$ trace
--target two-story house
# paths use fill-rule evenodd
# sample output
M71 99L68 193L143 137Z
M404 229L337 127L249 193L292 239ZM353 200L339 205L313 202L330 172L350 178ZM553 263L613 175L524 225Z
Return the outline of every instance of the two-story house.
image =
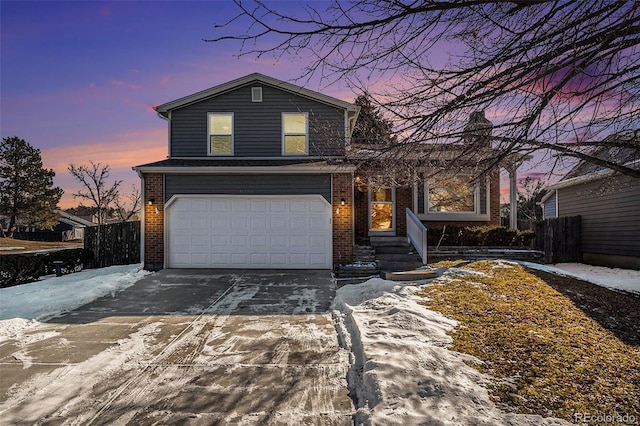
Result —
M350 261L353 248L353 167L345 163L345 149L360 108L344 101L259 74L252 74L156 107L156 111L168 124L169 142L167 159L134 167L142 179L144 203L143 244L145 269L180 268L240 268L331 269L334 262Z
M406 209L412 210L417 218L429 226L448 224L482 225L499 224L499 177L497 171L469 184L462 173L446 180L429 178L428 167L433 161L418 152L416 159L425 162L423 168L418 167L415 180L408 185L370 188L364 185L355 163L361 152L350 147L350 140L359 112L356 105L260 74L252 74L156 107L156 111L168 124L168 159L134 167L142 181L144 203L142 252L146 269L179 268L238 268L331 269L335 264L351 262L356 233L363 238L374 235L406 236Z

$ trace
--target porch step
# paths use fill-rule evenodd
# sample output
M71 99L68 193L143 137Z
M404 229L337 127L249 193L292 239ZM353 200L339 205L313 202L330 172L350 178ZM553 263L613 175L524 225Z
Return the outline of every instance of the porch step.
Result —
M413 253L414 251L413 247L407 244L402 246L380 246L376 247L375 252L376 256L391 254L397 254L408 255Z
M403 261L393 260L387 261L378 259L378 265L381 271L388 271L393 272L413 270L421 266L423 266L421 260L415 261L409 260Z
M377 249L378 247L385 246L409 246L409 244L406 237L398 237L392 236L394 237L384 236L370 236L370 242L371 246Z
M438 272L433 269L430 268L426 269L420 269L404 271L396 272L385 272L381 273L382 278L392 281L416 281L428 279L435 278L439 276Z
M375 250L371 246L359 245L355 245L353 251L353 257L355 262L375 262Z

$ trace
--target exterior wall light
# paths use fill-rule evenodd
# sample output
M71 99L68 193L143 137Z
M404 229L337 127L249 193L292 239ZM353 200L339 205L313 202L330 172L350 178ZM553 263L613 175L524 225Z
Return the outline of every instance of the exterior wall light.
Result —
M148 200L148 205L151 205L149 206L153 205L153 204L155 200L152 198Z
M343 197L340 201L340 205L343 206L345 206L346 202L346 201Z

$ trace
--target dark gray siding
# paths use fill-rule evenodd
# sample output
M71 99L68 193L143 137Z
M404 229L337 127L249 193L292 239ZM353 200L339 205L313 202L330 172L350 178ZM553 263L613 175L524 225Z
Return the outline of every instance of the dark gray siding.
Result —
M282 155L281 112L309 112L309 156L327 156L344 155L344 142L345 126L343 110L320 103L262 84L255 83L245 86L224 94L175 110L171 114L171 157L192 157L207 156L207 112L234 112L234 155L241 157L273 157ZM251 87L263 87L263 102L251 102Z
M553 194L544 202L543 209L543 219L557 218L556 211L557 194L555 190L552 190Z
M300 175L292 174L264 175L260 174L242 175L173 175L165 176L165 200L176 194L223 194L246 195L294 195L321 194L327 201L331 202L331 174L316 175L304 174Z
M615 255L634 256L640 256L640 180L621 176L604 180L599 180L586 183L567 188L558 189L558 216L567 216L582 215L582 232L583 252Z

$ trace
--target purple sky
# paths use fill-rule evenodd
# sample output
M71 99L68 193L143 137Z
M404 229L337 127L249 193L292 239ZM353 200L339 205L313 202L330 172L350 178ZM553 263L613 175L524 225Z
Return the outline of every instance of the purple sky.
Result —
M148 1L134 2L68 1L4 1L0 1L1 36L0 103L1 137L18 136L41 150L45 166L56 171L55 183L66 191L60 205L65 208L79 204L71 195L79 187L66 170L69 163L82 164L92 161L111 165L113 178L125 180L124 190L140 183L137 175L131 170L132 166L165 158L167 154L167 123L158 117L152 107L254 72L289 81L300 75L304 58L276 61L272 59L256 60L250 57L235 58L239 47L236 43L208 44L202 40L216 36L212 25L224 22L236 14L235 5L224 1ZM305 86L351 102L355 98L347 87L323 87L313 80ZM291 7L299 7L292 1Z

